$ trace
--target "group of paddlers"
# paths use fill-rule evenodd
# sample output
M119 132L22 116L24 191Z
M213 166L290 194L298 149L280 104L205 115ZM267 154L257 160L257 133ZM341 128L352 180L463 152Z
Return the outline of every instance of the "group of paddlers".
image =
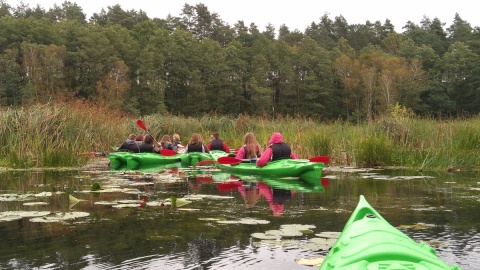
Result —
M159 143L150 134L146 135L142 135L130 134L128 139L117 149L121 151L129 151L137 153L152 152L159 153L162 148L185 153L198 152L207 153L211 150L221 150L229 154L230 150L226 143L219 138L219 132L213 132L210 137L210 142L205 146L201 135L194 132L186 145L182 145L179 134L173 134L171 142L170 135L164 135ZM257 166L263 166L272 161L282 159L298 159L298 157L291 149L289 145L285 143L281 134L277 132L272 134L268 143L268 147L264 150L256 139L254 133L249 132L244 135L243 145L236 152L236 158L241 159L256 159Z

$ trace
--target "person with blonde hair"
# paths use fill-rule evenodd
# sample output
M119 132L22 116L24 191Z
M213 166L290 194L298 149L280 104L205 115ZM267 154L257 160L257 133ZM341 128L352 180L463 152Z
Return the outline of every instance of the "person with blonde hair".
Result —
M186 146L182 145L179 134L174 133L172 137L173 141L173 146L174 150L178 152L180 148L181 149L184 149L185 147Z
M263 151L262 147L260 145L256 139L256 138L254 134L255 133L249 132L245 134L244 138L243 145L238 151L236 157L238 159L255 159L260 157Z
M184 153L196 152L209 153L209 152L208 148L204 145L202 138L199 133L193 133L190 139L185 148L185 152Z

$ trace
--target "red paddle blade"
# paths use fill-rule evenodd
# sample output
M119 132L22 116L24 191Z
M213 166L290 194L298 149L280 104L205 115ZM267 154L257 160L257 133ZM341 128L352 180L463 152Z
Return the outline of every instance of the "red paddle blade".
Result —
M202 161L201 161L195 164L193 167L200 166L208 164L216 163L215 162L214 160L204 160Z
M321 178L321 183L323 187L325 187L329 186L329 180L325 178Z
M202 182L206 183L210 183L213 182L213 178L211 176L207 176L195 175L195 179Z
M139 118L136 122L137 126L144 130L145 131L147 131L147 128L143 121L140 119Z
M173 156L179 154L176 151L168 149L162 149L158 152L162 155L165 156Z
M311 162L313 162L328 163L329 161L329 157L325 156L319 156L311 158L308 160Z
M226 183L221 183L217 185L218 190L221 192L227 192L237 188L242 185L242 182L232 182L228 183L228 182Z
M217 159L217 161L219 164L232 165L236 165L242 162L243 161L234 157L226 156L225 157L221 157Z

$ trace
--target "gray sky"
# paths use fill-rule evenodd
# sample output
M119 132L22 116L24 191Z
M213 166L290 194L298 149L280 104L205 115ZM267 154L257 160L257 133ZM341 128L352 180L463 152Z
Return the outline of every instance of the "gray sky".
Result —
M408 0L400 1L370 0L361 1L357 0L298 0L294 1L282 0L240 0L236 1L220 0L205 0L201 1L191 0L112 0L68 0L73 3L77 3L87 15L87 20L94 13L113 5L118 4L125 10L144 10L150 18L165 18L169 14L178 17L185 2L191 5L202 3L207 6L211 13L215 12L219 14L222 20L231 25L242 19L248 25L253 22L258 26L259 30L263 31L269 22L278 30L281 24L285 24L290 30L299 29L302 33L311 22L317 22L326 12L331 20L342 14L349 24L364 24L368 20L372 22L379 21L383 24L388 17L398 32L403 32L402 27L409 21L419 24L423 17L426 16L431 19L438 18L449 27L453 21L456 12L461 18L470 23L472 27L480 26L480 17L477 10L473 7L474 1L469 0L443 1ZM22 0L32 8L38 4L47 10L55 4L60 5L64 0ZM5 0L10 6L15 7L22 1L18 0Z

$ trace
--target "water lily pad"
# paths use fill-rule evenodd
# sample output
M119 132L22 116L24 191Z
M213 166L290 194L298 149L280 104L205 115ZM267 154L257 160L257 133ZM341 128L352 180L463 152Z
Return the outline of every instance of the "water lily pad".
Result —
M48 205L48 203L44 202L30 202L26 203L23 203L24 206L29 206L44 205Z
M117 201L97 201L99 202L94 202L95 205L116 205L117 203Z
M46 223L51 222L61 222L65 221L74 220L78 218L81 218L89 216L90 214L86 212L59 212L52 215L39 217L31 218L30 221L33 222L42 222Z
M280 239L281 237L282 236L269 234L263 233L253 233L250 235L254 238L260 239L263 240L271 240Z
M186 211L191 212L200 211L200 209L190 208L179 208L176 210L181 211Z
M239 220L238 223L242 224L251 225L264 224L268 224L271 222L267 220L252 219L250 218L243 218Z
M126 203L122 203L120 204L112 205L112 207L117 208L136 208L142 205L139 203L132 203L130 204Z
M405 229L422 230L431 229L431 228L436 226L437 225L421 223L416 223L418 224L408 225L401 225L396 228L401 229Z
M341 232L330 232L326 231L328 232L322 232L318 234L315 234L315 236L323 238L329 238L336 239L340 236Z
M37 194L33 195L36 197L51 197L53 195L52 192L42 192Z
M35 199L33 194L0 194L0 201L5 201L3 202L10 201L24 201L31 200Z
M184 199L193 200L201 200L206 199L219 200L230 199L234 199L234 197L230 196L211 195L194 194L190 195L186 195L183 197Z
M155 201L149 201L151 202L147 202L146 205L150 207L169 207L171 206L171 202Z
M219 221L223 219L219 218L198 218L198 220L205 221Z
M324 257L321 257L317 258L307 258L309 259L304 258L296 259L295 262L302 265L311 266L319 266L323 263L324 259Z
M0 218L5 217L11 216L30 217L37 217L49 215L52 212L48 211L8 211L0 213Z
M220 220L218 221L217 222L217 223L222 224L239 224L239 221L237 220Z
M311 225L295 224L284 224L280 226L281 231L282 230L294 230L298 231L311 230L316 228L316 226L315 225Z
M145 202L142 200L118 200L117 203L120 204L139 204Z
M22 219L24 217L18 216L0 216L0 222L3 222L14 221Z

